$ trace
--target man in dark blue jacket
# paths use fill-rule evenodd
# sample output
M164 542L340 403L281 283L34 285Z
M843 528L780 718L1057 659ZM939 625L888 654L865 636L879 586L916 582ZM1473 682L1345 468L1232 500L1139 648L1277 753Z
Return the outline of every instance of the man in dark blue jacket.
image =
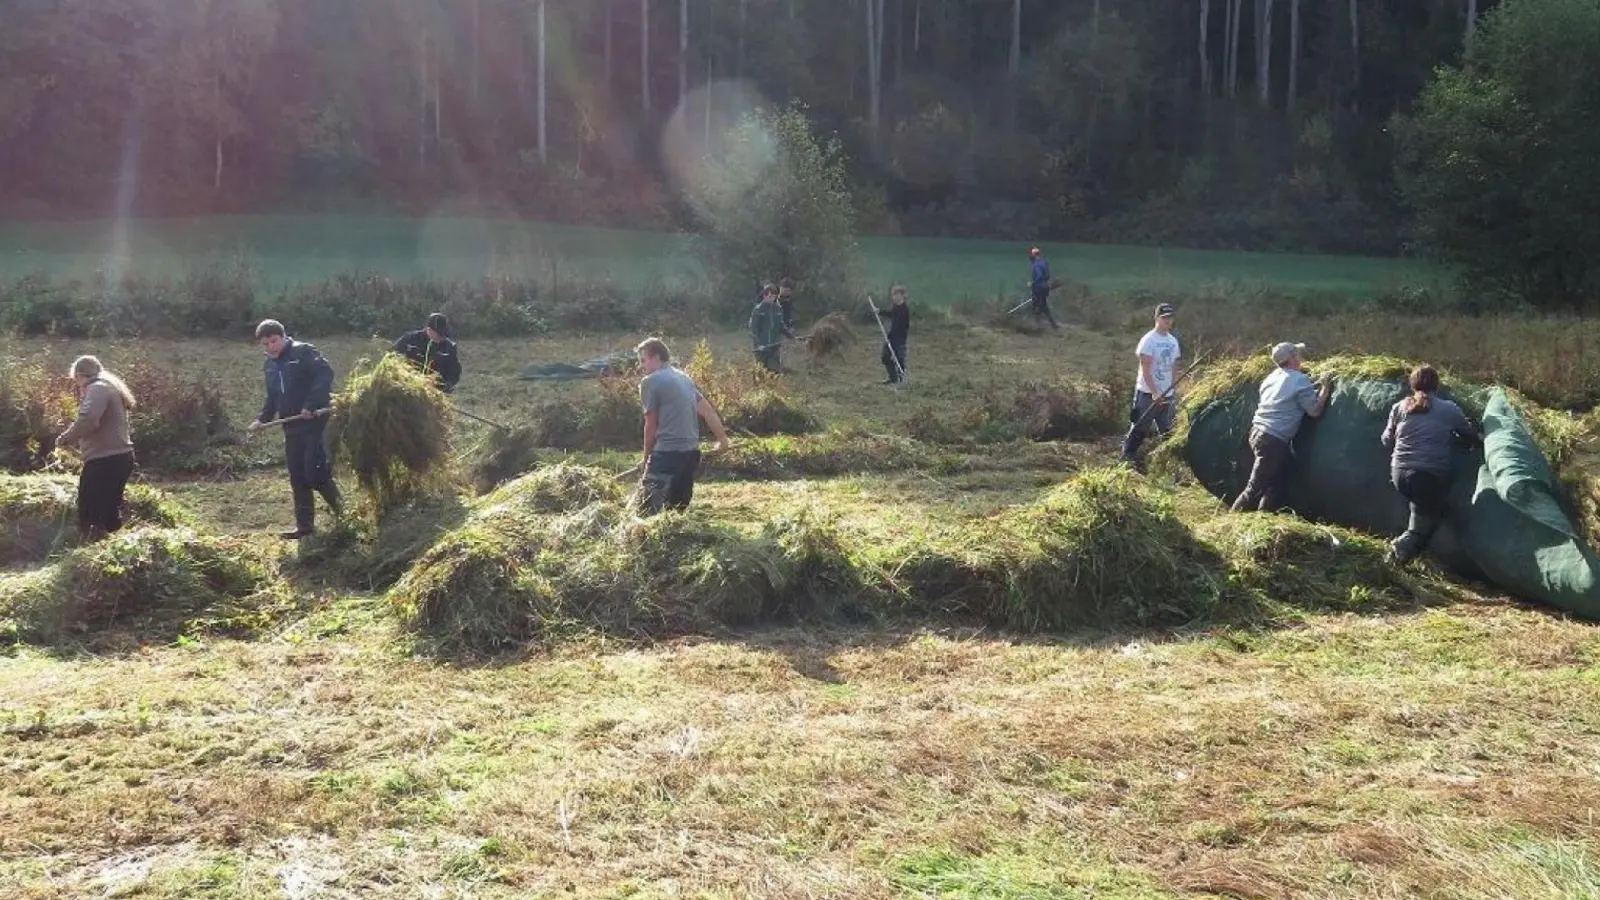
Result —
M341 496L333 477L324 443L326 418L318 412L329 409L334 373L330 363L313 345L292 340L278 321L268 319L259 324L254 335L268 356L265 363L266 400L258 417L249 427L253 432L276 420L283 420L286 462L294 500L296 531L281 534L286 540L310 536L315 531L315 492L320 493L336 516L343 514Z
M431 376L445 393L452 393L460 379L462 371L458 345L450 337L450 324L444 313L436 312L429 315L424 328L404 334L394 343L393 350L402 355L427 376Z
M1031 248L1030 255L1032 262L1030 282L1032 298L1032 311L1037 319L1041 316L1048 320L1052 328L1060 328L1050 309L1048 303L1048 296L1051 289L1051 275L1048 262L1043 257L1040 248Z

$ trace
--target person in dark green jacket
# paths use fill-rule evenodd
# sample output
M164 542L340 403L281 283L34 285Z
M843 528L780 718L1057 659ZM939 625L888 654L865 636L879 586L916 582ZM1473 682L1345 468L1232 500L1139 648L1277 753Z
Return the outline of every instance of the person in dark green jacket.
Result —
M763 284L761 299L755 307L749 320L749 328L756 360L770 371L780 372L780 347L785 336L794 337L793 332L785 322L782 308L778 302L778 291L772 283Z

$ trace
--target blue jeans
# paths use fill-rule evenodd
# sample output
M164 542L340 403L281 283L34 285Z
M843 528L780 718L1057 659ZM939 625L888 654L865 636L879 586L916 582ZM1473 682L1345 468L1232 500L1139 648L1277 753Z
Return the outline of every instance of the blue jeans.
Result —
M1149 393L1141 390L1136 392L1130 417L1132 424L1124 440L1121 456L1122 461L1130 462L1134 461L1145 438L1149 424L1154 423L1162 436L1167 435L1173 429L1176 407L1170 394L1165 404L1140 425L1147 412L1154 403L1154 397Z

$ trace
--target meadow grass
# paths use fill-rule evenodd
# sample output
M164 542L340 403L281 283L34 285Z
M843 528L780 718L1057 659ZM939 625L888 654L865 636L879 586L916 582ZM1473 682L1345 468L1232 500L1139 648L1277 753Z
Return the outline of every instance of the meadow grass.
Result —
M242 257L260 268L263 287L276 288L318 281L348 272L375 272L398 278L422 276L473 280L487 273L563 283L578 280L611 282L637 291L655 283L691 281L703 274L679 234L448 216L421 218L313 215L261 215L118 221L44 222L0 221L0 279L36 272L82 277L97 270L119 270L150 277L180 275L198 260ZM1426 265L1406 260L1044 243L1056 275L1103 292L1145 288L1185 291L1218 281L1348 298L1443 282L1440 272ZM1027 244L994 241L921 238L865 237L860 240L867 284L883 302L893 281L907 282L924 302L945 306L970 297L1023 296L1028 272Z
M280 596L243 623L224 597L218 623L186 611L173 627L83 646L74 638L8 645L0 661L0 877L6 896L278 897L341 896L880 898L1580 898L1599 892L1600 635L1592 628L1423 572L1401 576L1381 565L1379 540L1292 521L1229 514L1203 491L1180 489L1127 513L1217 555L1212 579L1260 604L1240 618L1143 627L1079 626L1042 636L937 618L707 629L668 639L594 632L481 661L433 655L364 572L395 579L434 542L459 538L469 509L414 506L398 517L416 528L381 547L360 532L303 553L255 533L282 529L291 514L276 436L249 445L262 466L212 478L149 477L248 568L233 591L256 590L264 567ZM1115 432L1070 442L951 445L912 440L906 426L926 408L952 420L1032 394L1030 385L1126 382L1147 311L1130 304L1103 326L1038 335L931 320L913 327L910 386L884 387L873 338L815 366L796 353L784 388L823 423L820 434L739 439L729 460L708 457L695 505L703 529L788 542L795 559L818 560L820 548L776 510L824 510L865 572L935 555L980 560L1036 540L1040 557L1071 558L1046 520L1074 501L1059 485L1114 455ZM521 383L511 377L528 362L577 361L633 344L638 334L468 342L466 375L452 403L514 426L530 426L545 403L596 396L598 385ZM115 368L131 357L159 357L215 386L236 422L260 408L260 351L243 341L30 341L0 342L7 359L62 359L91 348ZM309 336L345 377L388 342ZM635 449L538 453L619 472L638 462ZM746 338L723 330L708 336L718 361L745 360ZM1066 591L1044 566L1014 570L1019 583ZM76 549L32 573L93 570ZM488 437L488 427L457 421L457 451ZM1156 601L1177 582L1161 570L1145 573ZM1092 539L1119 541L1112 503ZM580 575L610 578L603 546ZM668 332L674 349L687 356L699 334ZM1538 333L1480 334L1484 347ZM1297 326L1269 319L1249 336ZM931 584L933 568L898 570Z

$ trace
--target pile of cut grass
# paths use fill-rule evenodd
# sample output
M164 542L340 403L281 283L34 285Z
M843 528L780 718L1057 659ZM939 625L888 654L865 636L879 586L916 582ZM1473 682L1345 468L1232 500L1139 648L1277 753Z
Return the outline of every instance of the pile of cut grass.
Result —
M970 461L962 454L902 437L876 434L858 430L835 430L820 435L784 436L736 440L728 450L706 456L702 469L708 477L732 476L749 479L783 480L812 477L828 477L865 473L898 473L922 471L938 474L953 474L970 470Z
M246 542L202 533L191 528L140 528L125 530L103 540L70 551L50 566L0 578L0 632L14 640L47 644L73 638L94 639L100 632L129 628L143 635L172 636L198 629L227 633L249 633L261 629L289 604L268 565Z
M431 381L400 356L387 353L370 371L359 367L350 377L346 390L336 398L330 440L355 473L359 485L380 518L412 498L438 486L451 458L451 426L454 414L444 394Z
M1248 517L1195 534L1178 514L1178 502L1195 500L1195 490L1165 488L1122 469L1092 470L1058 486L1030 505L929 532L884 534L846 527L842 513L816 501L782 500L760 524L722 521L711 506L639 520L627 510L618 481L601 471L562 463L518 479L477 502L462 526L438 540L388 594L404 620L434 652L482 656L586 633L651 639L770 622L874 618L974 622L1032 633L1084 629L1169 628L1233 617L1256 619L1284 615L1296 607L1359 609L1364 602L1411 597L1407 583L1385 575L1375 546L1343 536L1357 552L1329 558L1316 533L1293 524L1257 524ZM1268 541L1247 537L1264 528Z
M1201 523L1195 529L1195 536L1224 562L1232 600L1239 605L1239 613L1276 621L1296 619L1300 610L1358 612L1411 605L1429 598L1422 581L1387 563L1388 545L1385 541L1351 529L1315 523L1287 515L1229 513Z
M0 473L0 565L15 565L41 561L59 550L75 545L80 538L76 526L76 478L59 475L11 475ZM177 503L162 493L145 485L136 483L128 486L125 496L123 514L128 525L152 525L169 528L189 524L191 518Z
M1034 441L1082 440L1120 433L1127 429L1127 396L1108 383L1079 378L1026 381L1011 387L987 389L976 398L950 412L929 406L919 409L902 424L906 433L917 440L948 445L976 444L983 445L1027 440Z

